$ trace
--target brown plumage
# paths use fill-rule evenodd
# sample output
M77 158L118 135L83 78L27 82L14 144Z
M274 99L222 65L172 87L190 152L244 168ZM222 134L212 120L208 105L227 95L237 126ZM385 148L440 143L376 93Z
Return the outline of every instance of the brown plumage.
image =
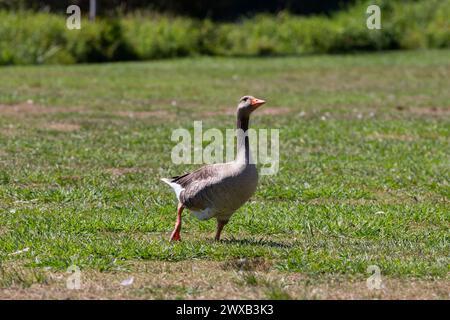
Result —
M217 219L217 230L215 239L219 240L222 229L229 220L232 214L248 200L256 190L258 179L256 167L251 160L247 133L250 114L266 101L258 99L251 96L243 96L240 101L237 110L237 133L238 147L236 159L232 162L226 163L207 165L193 172L167 179L161 179L173 188L179 201L175 228L171 236L171 240L180 240L181 220L181 215L184 208L188 208L196 216L202 220L213 218Z

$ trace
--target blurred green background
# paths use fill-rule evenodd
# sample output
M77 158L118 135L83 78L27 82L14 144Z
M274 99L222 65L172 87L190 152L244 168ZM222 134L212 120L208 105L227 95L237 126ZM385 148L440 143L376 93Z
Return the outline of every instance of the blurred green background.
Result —
M27 64L68 64L77 63L156 59L200 55L227 56L259 56L296 55L406 49L445 48L450 46L450 0L436 0L404 1L395 0L385 1L245 1L223 0L210 2L206 1L119 1L97 0L97 16L94 22L89 20L89 0L75 1L22 1L0 0L0 65ZM80 4L82 17L80 30L69 30L66 26L66 7L71 4ZM369 4L378 4L381 9L381 30L369 30L366 25L367 14L366 9Z

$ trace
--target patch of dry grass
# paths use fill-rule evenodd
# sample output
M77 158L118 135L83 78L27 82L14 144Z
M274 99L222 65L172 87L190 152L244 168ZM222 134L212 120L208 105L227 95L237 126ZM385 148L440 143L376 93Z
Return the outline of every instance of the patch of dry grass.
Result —
M311 277L296 273L277 271L261 260L246 261L211 262L201 261L167 262L142 262L130 264L126 272L109 272L81 271L81 286L79 290L67 289L66 282L70 274L66 273L27 269L21 269L22 271L14 276L16 280L0 289L0 299L180 299L327 299L450 299L450 280L382 278L382 289L368 289L366 280L342 276ZM133 277L133 284L126 286L120 284L125 280ZM18 271L10 268L9 275ZM36 274L39 274L40 281L36 281Z

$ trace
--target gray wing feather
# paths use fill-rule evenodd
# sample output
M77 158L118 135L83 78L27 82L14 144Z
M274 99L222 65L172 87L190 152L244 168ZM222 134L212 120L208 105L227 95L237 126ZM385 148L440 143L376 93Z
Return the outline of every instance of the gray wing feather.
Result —
M220 175L221 165L214 164L216 165L208 165L190 173L179 176L173 177L171 181L180 185L184 188L180 195L180 200L187 208L194 209L204 209L211 204L213 194L213 186L220 180L221 174Z

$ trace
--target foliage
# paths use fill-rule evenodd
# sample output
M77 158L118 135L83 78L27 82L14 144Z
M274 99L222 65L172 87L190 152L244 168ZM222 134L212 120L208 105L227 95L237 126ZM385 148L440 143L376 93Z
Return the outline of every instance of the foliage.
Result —
M54 14L20 11L15 13L0 11L0 64L28 64L94 62L126 60L141 60L201 55L241 56L288 55L403 49L444 48L450 46L450 1L378 1L382 11L382 30L369 30L366 25L366 10L368 2L362 2L331 16L295 16L286 12L282 12L276 15L262 14L232 23L214 22L210 20L199 20L188 18L137 12L119 18L99 19L94 23L89 22L84 17L81 30L69 30L65 28L65 18Z

